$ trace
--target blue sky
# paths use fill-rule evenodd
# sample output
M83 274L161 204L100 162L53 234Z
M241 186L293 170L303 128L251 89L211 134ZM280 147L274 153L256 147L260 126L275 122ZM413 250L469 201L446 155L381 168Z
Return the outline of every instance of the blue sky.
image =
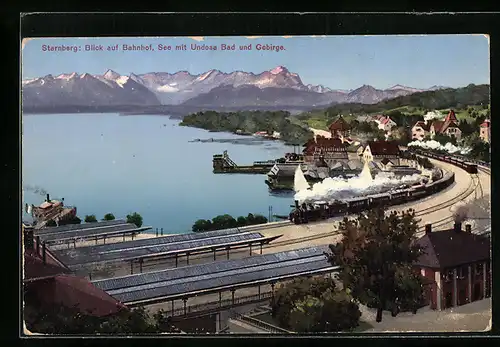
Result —
M81 38L33 39L26 43L22 53L22 79L69 72L102 74L109 68L121 74L156 72L173 72L186 70L193 74L199 74L212 69L228 72L239 70L256 73L271 69L279 65L285 66L292 72L298 73L305 84L319 84L336 89L354 89L366 83L377 88L386 88L399 84L420 88L426 88L436 85L459 87L472 83L478 84L489 83L489 41L484 35L428 35L424 36L379 36L279 37L265 37L250 39L242 37L210 37L199 41L188 38ZM189 51L190 44L207 45L236 44L236 51ZM42 45L58 45L81 46L82 52L42 52ZM122 44L152 45L155 52L121 51ZM105 47L119 44L119 51L86 52L84 47L91 44L100 44ZM254 48L258 44L283 45L285 51L258 51ZM172 51L158 51L157 44L172 45ZM187 44L188 51L175 51L175 45ZM252 51L239 51L238 46L252 44Z

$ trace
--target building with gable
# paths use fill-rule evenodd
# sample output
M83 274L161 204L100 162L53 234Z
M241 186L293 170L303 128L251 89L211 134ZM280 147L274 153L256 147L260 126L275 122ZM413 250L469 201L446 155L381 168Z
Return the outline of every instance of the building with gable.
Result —
M432 309L441 310L462 305L486 298L491 296L491 258L490 253L491 243L489 237L473 234L471 226L467 224L464 232L461 223L455 223L454 229L432 232L432 225L428 224L425 228L425 235L415 242L425 251L415 263L415 269L421 273L428 283L424 291L426 302Z
M303 154L305 163L314 164L320 161L324 161L330 167L337 162L343 162L347 163L349 159L347 149L347 144L343 142L341 138L328 138L321 136L316 136L315 138L308 141L304 146Z
M350 126L341 115L331 124L330 123L329 129L332 138L341 138L339 139L349 138L350 134L351 127Z
M398 143L395 141L368 141L366 146L363 152L363 160L369 163L373 162L382 168L386 168L390 166L400 166L400 149Z
M441 134L449 136L454 136L457 140L461 138L462 134L461 130L459 127L459 123L454 111L450 110L444 120L420 121L416 122L412 129L412 140L423 140L425 136L429 135L432 138L434 138L436 134Z

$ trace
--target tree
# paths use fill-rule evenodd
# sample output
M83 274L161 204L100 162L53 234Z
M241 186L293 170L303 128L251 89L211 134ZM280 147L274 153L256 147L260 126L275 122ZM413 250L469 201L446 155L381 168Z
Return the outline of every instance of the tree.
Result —
M273 308L273 315L283 327L298 332L325 332L349 330L357 326L361 315L358 307L352 300L352 298L343 291L337 290L332 278L318 277L317 278L297 279L283 286L278 290Z
M212 219L212 223L214 230L216 230L234 228L237 226L237 222L232 216L228 214L223 214L225 215L220 215L215 217Z
M237 226L239 227L246 226L248 222L247 218L243 216L239 216L237 219Z
M384 208L376 208L360 214L357 218L352 220L345 218L340 224L340 229L342 233L342 241L335 245L330 245L329 262L340 267L338 278L355 299L362 303L377 307L377 322L382 321L382 311L395 306L397 301L411 301L416 294L398 290L397 274L401 273L401 268L411 267L421 254L422 250L414 244L418 227L418 222L415 218L415 212L411 210L401 213L393 212L386 214ZM401 293L411 295L411 297L400 298ZM413 278L407 278L409 282Z
M259 224L263 224L268 222L268 219L264 216L259 214L255 214L254 216L252 225Z
M127 223L131 223L136 225L139 229L142 226L143 222L143 217L139 214L136 212L133 213L126 216L127 222Z
M213 227L212 224L211 220L200 219L196 221L193 226L192 229L193 232L200 232L212 230Z
M85 223L90 223L97 222L96 216L94 215L86 215L84 219Z
M111 213L107 213L106 215L105 213L103 220L108 221L115 220L115 216Z
M331 288L336 288L333 279L329 278L318 277L316 278L297 278L287 284L278 287L275 293L275 298L272 304L272 314L282 326L287 327L289 323L291 313L296 303L309 295L316 297L320 297L322 293Z

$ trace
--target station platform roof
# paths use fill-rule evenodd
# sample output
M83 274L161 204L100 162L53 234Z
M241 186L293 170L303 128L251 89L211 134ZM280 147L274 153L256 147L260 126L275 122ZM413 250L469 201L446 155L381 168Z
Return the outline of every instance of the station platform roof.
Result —
M338 267L329 263L325 254L328 249L327 245L271 254L253 256L247 258L215 262L208 264L187 266L178 268L146 273L93 281L95 286L105 291L119 301L129 306L145 305L209 294L234 289L278 282L278 281L301 276L308 276L334 272Z
M128 223L124 220L113 220L111 221L101 221L92 223L74 224L60 226L54 227L48 227L40 229L35 229L35 235L48 235L57 233L58 234L64 232L70 232L79 230L92 229L104 227L123 225Z
M135 224L129 223L117 225L113 225L99 226L97 222L95 227L89 227L82 229L77 229L59 232L42 234L36 234L37 237L40 237L40 240L48 244L60 243L64 244L73 241L86 240L98 238L116 237L117 236L135 233L136 234L153 228L149 226L138 228Z
M104 263L130 261L160 257L173 257L178 255L204 253L222 249L232 249L246 247L255 244L259 245L268 243L280 237L278 236L266 237L259 233L255 232L236 232L222 231L218 233L203 233L157 237L146 239L93 246L68 249L61 249L52 251L57 258L67 266L75 270L95 264Z

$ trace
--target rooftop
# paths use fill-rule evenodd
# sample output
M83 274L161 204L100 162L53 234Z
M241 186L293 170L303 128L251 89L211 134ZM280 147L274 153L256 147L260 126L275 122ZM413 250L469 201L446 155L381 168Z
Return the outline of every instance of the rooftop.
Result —
M399 144L395 141L368 141L367 146L371 147L370 148L371 154L375 156L378 155L394 155L398 156L400 153Z
M416 264L420 266L439 269L454 267L465 264L468 264L489 259L491 244L489 238L464 231L456 231L452 228L451 230L432 232L426 234L417 240L417 244L424 248L425 254L420 257Z
M218 249L245 247L251 244L258 244L267 243L279 237L280 236L265 237L261 234L257 232L246 232L235 229L231 229L215 233L195 233L184 235L179 235L160 237L131 241L97 245L94 246L54 250L53 253L59 260L72 269L76 269L93 264L111 262L116 262L140 259L151 258L161 256L172 257L181 254L207 252Z
M118 300L128 305L145 304L214 293L223 290L227 290L231 288L254 286L275 281L279 279L310 275L314 273L325 273L334 271L337 267L332 266L328 261L324 253L329 249L325 246L309 248L232 260L215 262L209 264L195 265L160 271L94 281L94 285L104 290Z

